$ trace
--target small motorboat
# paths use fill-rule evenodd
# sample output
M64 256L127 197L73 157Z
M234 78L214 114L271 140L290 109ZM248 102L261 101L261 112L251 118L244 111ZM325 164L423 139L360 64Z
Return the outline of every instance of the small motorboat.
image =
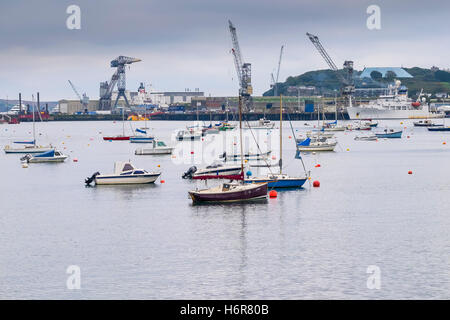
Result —
M224 183L212 188L190 191L188 192L194 204L205 203L219 203L242 202L246 202L267 199L268 183L243 184L238 182L236 183Z
M369 126L373 128L378 126L378 122L370 120L364 123L366 126Z
M69 156L65 155L59 151L52 149L52 150L36 154L27 154L21 158L19 159L23 162L32 163L49 163L64 162L68 157Z
M258 153L245 153L242 158L240 154L234 154L230 155L225 152L221 155L218 157L226 161L239 161L242 159L241 158L245 160L262 160L267 159L270 155L272 151L266 151L268 152Z
M201 131L187 130L181 130L177 132L176 136L176 140L179 141L183 141L188 140L186 141L198 140L202 137L202 133Z
M217 127L219 131L227 131L232 130L236 127L235 126L226 121L222 122L218 124L216 124L216 129Z
M149 148L142 148L135 150L135 155L156 155L171 154L174 148L166 145L165 142L158 140L153 139L151 142L153 147Z
M91 177L86 178L85 181L86 185L90 185L90 183L95 182L96 185L111 185L134 184L145 184L154 183L161 174L160 172L148 172L143 169L138 169L134 167L131 163L127 162L116 162L114 168L114 173L110 174L103 175L98 172L94 173Z
M202 169L197 169L197 167L193 166L181 176L184 179L197 179L201 180L212 179L238 179L241 173L241 165L226 165L220 161L215 161L214 163Z
M373 134L371 135L363 135L357 136L353 139L356 141L374 141L378 140L377 136Z
M358 123L360 124L355 123L353 124L351 124L347 125L346 130L352 131L355 130L366 130L368 131L372 129L372 125L371 127L368 123Z
M376 137L379 138L401 138L402 136L402 130L396 131L395 131L392 129L385 129L384 132L379 133L375 133Z
M256 124L247 123L243 128L244 129L273 129L275 125L275 123L265 118L261 118Z
M430 120L421 120L417 122L413 122L414 126L419 127L441 127L444 125L442 124L436 124L434 123Z

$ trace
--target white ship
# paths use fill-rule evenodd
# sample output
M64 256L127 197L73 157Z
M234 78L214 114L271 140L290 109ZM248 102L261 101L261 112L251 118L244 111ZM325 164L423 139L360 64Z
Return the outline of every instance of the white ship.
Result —
M439 118L446 116L442 113L431 112L428 105L424 102L420 102L420 95L417 101L408 98L408 89L404 86L402 86L400 81L396 80L395 85L390 85L388 88L388 94L380 95L378 99L371 101L367 104L358 106L354 106L350 105L347 109L350 120L371 119L414 119Z

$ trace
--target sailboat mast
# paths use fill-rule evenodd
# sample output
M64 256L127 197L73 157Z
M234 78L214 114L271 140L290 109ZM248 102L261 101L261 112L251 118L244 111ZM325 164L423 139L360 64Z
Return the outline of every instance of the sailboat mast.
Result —
M240 149L241 167L241 171L242 175L244 171L244 167L243 156L244 158L243 152L243 148L242 129L242 102L241 95L239 95L239 120L240 138Z
M282 101L282 96L280 93L280 131L279 135L280 141L280 161L279 159L280 174L282 174L282 117L283 111L282 113L283 108Z
M335 114L336 126L337 124L338 117L337 114L337 101L336 92L335 94Z
M319 115L320 110L319 112L320 103L318 103L317 108L318 119L317 130L317 135L319 138L320 130L320 113Z
M33 142L34 146L36 146L36 142L35 125L35 110L34 101L33 101L32 105L32 109L33 117L32 116L33 122ZM32 99L34 100L34 98Z
M124 126L125 128L124 112L124 108L122 108L122 117L123 131L123 136L125 136L125 131Z

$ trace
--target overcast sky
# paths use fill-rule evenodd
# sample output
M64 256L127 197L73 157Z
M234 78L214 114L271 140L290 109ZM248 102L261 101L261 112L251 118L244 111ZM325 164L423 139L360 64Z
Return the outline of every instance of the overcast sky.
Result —
M198 88L208 95L236 95L238 86L233 60L230 53L231 43L227 22L230 18L236 26L244 61L252 63L254 92L258 96L269 88L271 72L275 72L281 44L286 46L280 73L280 82L290 76L317 69L327 69L326 65L306 36L306 31L317 35L339 68L345 59L353 59L358 70L368 66L412 66L449 68L448 56L450 49L449 25L450 2L439 0L390 0L386 1L364 0L150 0L85 0L81 1L69 0L10 1L0 0L0 98L16 98L20 91L27 100L35 91L41 91L41 100L55 100L75 97L67 81L69 79L92 99L98 99L99 82L109 80L114 71L108 63L120 54L139 58L143 61L132 65L127 72L127 89L136 90L140 81L161 91L181 91ZM71 3L81 7L81 30L70 30L66 28L67 8ZM377 4L381 9L381 30L369 30L366 26L367 6Z

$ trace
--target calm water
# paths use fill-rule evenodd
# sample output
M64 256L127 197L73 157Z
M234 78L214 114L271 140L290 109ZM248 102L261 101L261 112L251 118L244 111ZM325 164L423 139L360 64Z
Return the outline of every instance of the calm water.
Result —
M200 155L199 145L219 146L223 135L194 144L184 142L185 157L177 151L175 156L134 156L134 149L142 146L125 142L106 142L101 139L103 134L119 134L123 130L121 122L53 122L36 124L39 143L50 142L71 157L64 164L32 164L26 169L21 167L19 156L0 153L1 174L0 255L0 298L84 299L88 298L185 299L244 299L425 298L450 298L450 134L429 132L424 128L413 128L412 121L404 121L404 137L400 140L381 140L377 142L353 141L356 132L337 133L339 143L335 153L307 154L302 156L313 179L321 182L321 188L313 188L308 184L301 190L279 192L279 196L264 203L239 205L192 206L186 191L196 187L196 183L180 179L182 175ZM149 170L161 170L165 183L145 186L84 187L84 179L96 171L112 173L114 161L130 160L137 166ZM0 147L16 139L31 138L31 123L0 126ZM302 174L301 162L294 160L294 147L287 122L284 131L284 169L291 174ZM156 136L169 142L174 129L183 127L183 122L148 122ZM68 290L66 268L75 264L81 268L81 290ZM381 269L381 290L367 289L367 268L372 264ZM259 137L262 144L273 135L273 142L278 140L278 130ZM294 122L298 134L310 129L301 122ZM384 121L379 124L402 128L400 121ZM277 146L273 144L274 155L278 156ZM234 146L233 141L227 140L227 147ZM223 152L222 146L212 151Z

